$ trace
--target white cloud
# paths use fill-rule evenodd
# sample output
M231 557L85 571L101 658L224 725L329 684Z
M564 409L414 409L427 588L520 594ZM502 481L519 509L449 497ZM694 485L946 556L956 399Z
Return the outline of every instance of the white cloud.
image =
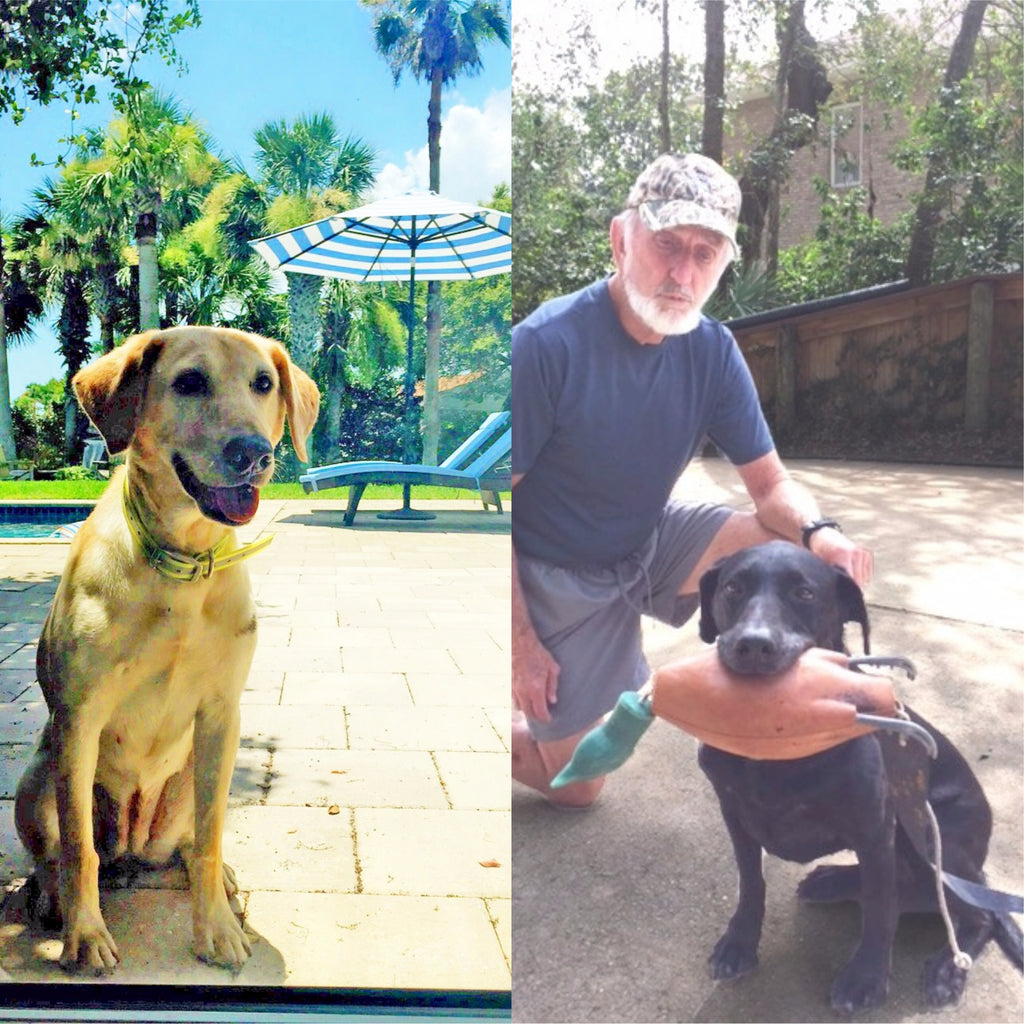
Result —
M511 181L511 90L506 89L489 94L482 109L457 102L442 115L440 186L441 194L448 198L466 202L487 202L497 184ZM412 190L426 190L429 186L428 150L425 143L419 150L405 151L403 164L389 163L379 172L374 198L385 197Z

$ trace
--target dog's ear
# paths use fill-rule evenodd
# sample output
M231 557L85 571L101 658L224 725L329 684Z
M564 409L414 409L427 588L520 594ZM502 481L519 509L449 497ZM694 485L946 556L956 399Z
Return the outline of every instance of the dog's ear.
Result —
M300 461L307 462L308 456L305 443L312 430L318 415L320 399L318 387L312 379L292 362L286 350L279 343L274 343L271 355L280 379L293 447Z
M73 391L87 416L103 437L111 455L123 451L131 443L151 370L163 348L164 343L159 331L151 331L128 338L122 345L80 370L72 380Z
M855 581L842 568L834 567L837 578L838 603L841 617L841 625L850 622L857 622L861 629L864 654L870 654L870 630L867 611L862 591Z
M699 584L700 604L699 637L706 643L712 643L720 633L713 614L713 600L718 584L720 572L720 562L708 569L701 577Z

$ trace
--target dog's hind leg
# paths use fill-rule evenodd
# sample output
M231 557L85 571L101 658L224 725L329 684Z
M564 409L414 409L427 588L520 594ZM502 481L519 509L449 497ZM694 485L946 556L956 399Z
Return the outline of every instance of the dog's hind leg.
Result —
M807 903L820 903L860 901L860 865L852 864L848 865L826 864L817 866L804 877L798 885L797 892L798 899Z
M62 922L58 896L60 841L55 788L49 745L49 726L47 725L41 738L39 746L17 786L15 801L15 822L18 835L35 862L35 871L30 881L29 903L31 916L47 929L59 930Z

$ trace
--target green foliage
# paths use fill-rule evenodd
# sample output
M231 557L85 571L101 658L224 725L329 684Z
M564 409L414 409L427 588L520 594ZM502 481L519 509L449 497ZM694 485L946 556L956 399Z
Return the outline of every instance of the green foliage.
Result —
M775 284L775 297L781 305L794 304L896 281L902 278L910 228L910 213L891 226L885 226L864 212L865 197L861 188L851 189L841 192L832 192L825 181L819 180L817 186L822 199L819 224L813 240L780 252L778 275Z
M403 454L404 424L403 414L404 406L403 381L390 373L382 373L368 388L352 383L346 393L346 406L343 414L340 444L337 461L368 459L401 461ZM415 407L416 426L418 431L419 404Z
M45 384L30 384L25 391L12 405L12 417L17 451L20 458L32 460L40 468L52 468L63 464L65 413L65 386L62 380L54 379Z
M636 175L659 154L658 65L653 60L635 64L624 73L612 72L599 87L591 86L567 102L529 87L515 90L512 115L513 159L516 192L512 300L512 320L516 323L548 298L579 289L610 270L608 231L611 218L621 211ZM684 151L697 145L700 132L698 117L684 102L697 85L694 69L679 59L671 66L671 95L676 98L671 111L675 148Z
M142 83L134 73L134 60L148 52L157 52L169 65L181 67L172 39L180 30L200 24L198 0L185 0L183 9L170 16L168 0L139 0L124 7L121 19L105 4L89 3L83 0L4 0L0 8L0 114L10 111L16 125L23 119L26 101L45 105L55 100L85 103L97 101L97 78L106 78L123 94L138 88Z

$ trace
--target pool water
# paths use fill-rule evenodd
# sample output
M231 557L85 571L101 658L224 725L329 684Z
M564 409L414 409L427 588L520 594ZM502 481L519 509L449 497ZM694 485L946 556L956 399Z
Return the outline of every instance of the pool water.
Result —
M92 504L63 504L13 503L0 504L0 539L44 539L50 537L59 526L84 520L92 510Z

